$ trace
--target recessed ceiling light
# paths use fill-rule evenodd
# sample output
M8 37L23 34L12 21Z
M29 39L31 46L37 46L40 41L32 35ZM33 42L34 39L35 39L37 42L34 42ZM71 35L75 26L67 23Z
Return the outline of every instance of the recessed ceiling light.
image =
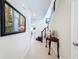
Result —
M34 14L33 12L33 16L36 16L35 12Z
M22 8L25 9L25 5L23 4L22 3Z
M22 4L22 8L23 7L26 5Z

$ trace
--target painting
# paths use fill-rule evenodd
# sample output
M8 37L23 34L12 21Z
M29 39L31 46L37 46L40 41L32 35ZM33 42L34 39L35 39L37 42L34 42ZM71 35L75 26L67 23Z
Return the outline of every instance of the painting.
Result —
M9 3L5 0L0 0L0 36L4 36L14 34L26 32L26 17L14 7Z
M19 32L19 15L15 10L14 13L14 32Z
M25 26L25 20L23 16L22 15L18 16L20 17L19 26L19 31L20 31L24 32L26 27Z
M1 3L0 5L0 36L1 34Z
M5 5L5 33L10 33L14 32L13 28L14 30L14 22L13 11L11 7L6 4Z

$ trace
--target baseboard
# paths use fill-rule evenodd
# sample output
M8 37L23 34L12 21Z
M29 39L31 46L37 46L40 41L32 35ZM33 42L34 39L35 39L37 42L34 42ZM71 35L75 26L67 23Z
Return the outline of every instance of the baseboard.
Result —
M29 51L31 47L30 47L27 49L26 50L24 54L21 58L21 59L25 59L24 58Z

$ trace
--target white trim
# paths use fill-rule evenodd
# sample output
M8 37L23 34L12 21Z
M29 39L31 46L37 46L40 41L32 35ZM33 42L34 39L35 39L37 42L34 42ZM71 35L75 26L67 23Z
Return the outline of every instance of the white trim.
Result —
M73 15L74 17L74 0L72 0L71 3L71 59L73 59L73 29L74 19Z
M74 56L73 51L74 51L74 46L73 46L74 38L73 38L74 30L73 29L74 29L74 26L76 26L77 24L75 24L75 22L74 23L76 17L74 18L74 15L76 10L75 10L75 6L77 8L77 6L75 4L77 4L78 0L73 0L71 1L71 59L73 59ZM77 15L76 16L77 16ZM76 21L77 22L77 21ZM77 56L76 57L77 57Z
M25 59L24 58L29 51L31 47L27 47L29 48L27 49L26 50L22 57L21 58L21 59Z

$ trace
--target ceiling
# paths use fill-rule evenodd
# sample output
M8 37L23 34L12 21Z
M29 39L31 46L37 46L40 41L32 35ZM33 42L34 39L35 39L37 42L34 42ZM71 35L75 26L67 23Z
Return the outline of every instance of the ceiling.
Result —
M45 15L48 9L48 7L49 7L52 0L26 0L26 3L30 10L33 16L37 17L38 18L43 18Z

